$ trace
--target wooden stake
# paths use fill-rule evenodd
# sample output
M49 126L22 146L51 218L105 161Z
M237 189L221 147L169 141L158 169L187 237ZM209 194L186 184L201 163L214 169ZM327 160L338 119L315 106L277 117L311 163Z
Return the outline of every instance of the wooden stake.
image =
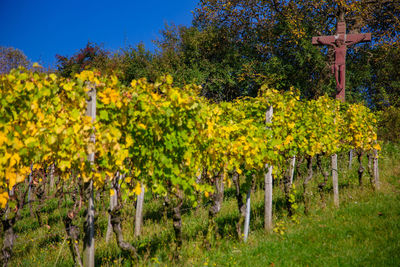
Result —
M292 186L293 182L295 168L296 156L293 156L290 161L289 172L290 175L289 186Z
M353 157L353 151L352 148L349 152L349 162L348 169L351 169Z
M251 188L249 188L246 198L246 214L245 218L244 233L244 242L246 242L248 237L249 232L250 216L250 212L251 206L250 204Z
M135 236L140 236L142 223L143 219L143 207L144 201L145 187L143 183L141 183L141 193L138 195L137 200L136 212L135 221Z
M339 207L339 198L338 179L338 175L337 158L337 154L333 154L331 158L332 166L332 181L333 185L334 201L334 205L337 207Z
M116 207L118 204L118 194L117 190L119 177L120 176L118 172L116 173L115 178L114 177L115 181L112 181L112 189L114 193L110 197L110 211L113 211ZM108 223L106 235L106 243L109 243L112 237L113 233L113 227L111 221L111 214L108 214Z
M94 218L95 214L93 194L93 178L85 186L85 191L88 201L88 206L86 214L86 220L84 224L85 236L84 240L83 253L83 263L85 267L94 267L95 263L94 258L95 250L94 227ZM90 89L88 93L89 98L87 104L87 110L86 115L91 117L93 122L96 118L96 90L94 86L90 85ZM88 161L92 164L94 164L94 159L95 155L94 152L88 155ZM91 142L95 143L95 136L93 133L91 137Z
M375 148L374 150L373 168L374 181L376 190L379 190L380 188L379 174L378 161L378 152Z
M265 175L265 196L264 200L265 204L264 217L264 227L267 232L270 232L272 229L272 188L273 190L272 183L273 179L272 178L272 171L273 167L267 164L266 165L267 172ZM268 124L272 122L273 111L273 107L271 105L266 113L266 123Z

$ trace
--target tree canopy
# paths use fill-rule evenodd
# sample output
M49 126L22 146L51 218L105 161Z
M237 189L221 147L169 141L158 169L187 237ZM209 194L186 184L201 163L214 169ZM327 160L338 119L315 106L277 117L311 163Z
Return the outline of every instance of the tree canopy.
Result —
M335 95L335 82L330 69L334 58L332 48L312 46L311 41L313 36L335 34L338 16L342 13L346 20L348 33L372 32L373 41L368 44L359 44L349 49L347 55L346 99L351 102L364 102L373 107L379 109L392 105L398 106L400 93L399 54L400 6L396 1L382 0L329 0L321 1L301 0L289 1L267 0L200 0L198 6L194 12L192 26L166 25L155 42L157 46L156 51L148 51L142 43L134 47L124 48L113 54L94 44L89 44L70 58L58 56L59 70L64 76L89 68L96 68L103 72L111 72L118 75L122 82L128 85L132 79L144 77L154 83L160 75L171 74L178 86L194 83L201 85L203 95L215 101L229 101L242 96L256 96L262 84L280 90L299 89L303 98L315 99L325 94Z
M14 47L2 47L1 45L0 50L0 74L5 74L10 72L10 70L16 68L20 66L27 68L29 66L30 62L29 60L26 56L21 50L13 48Z

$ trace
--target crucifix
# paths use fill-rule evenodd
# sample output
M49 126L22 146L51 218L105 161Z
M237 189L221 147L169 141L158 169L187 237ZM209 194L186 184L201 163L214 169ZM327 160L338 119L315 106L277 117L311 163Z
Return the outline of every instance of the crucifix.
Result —
M344 102L345 100L345 64L347 48L352 45L363 42L371 41L371 33L357 34L346 34L346 24L344 19L337 22L337 26L336 35L326 36L320 36L312 38L312 45L324 45L333 46L335 55L335 60L332 66L332 73L334 73L336 82L336 98Z

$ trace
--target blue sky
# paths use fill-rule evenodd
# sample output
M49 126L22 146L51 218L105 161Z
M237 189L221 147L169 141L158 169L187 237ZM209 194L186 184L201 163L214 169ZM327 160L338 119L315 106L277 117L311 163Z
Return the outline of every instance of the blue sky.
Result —
M10 46L22 50L31 61L39 61L45 66L54 66L56 54L69 56L85 46L88 41L103 44L104 48L113 50L130 45L134 46L143 41L147 49L153 50L154 46L151 41L158 38L160 30L164 28L165 23L173 23L177 25L190 25L192 20L192 12L196 7L199 0L133 0L129 1L115 0L108 1L100 0L71 0L67 1L63 0L0 0L0 46Z

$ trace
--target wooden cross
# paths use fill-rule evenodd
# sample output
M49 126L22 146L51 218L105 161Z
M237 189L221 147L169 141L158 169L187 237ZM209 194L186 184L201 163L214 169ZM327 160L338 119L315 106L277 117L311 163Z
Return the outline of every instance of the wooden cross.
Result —
M335 75L337 92L335 97L343 102L345 101L345 66L347 47L358 43L363 42L371 41L371 33L357 34L346 34L346 23L343 21L339 21L337 24L337 28L336 35L326 36L320 36L312 38L312 45L328 45L334 47L335 57L335 61L332 67L332 71Z

